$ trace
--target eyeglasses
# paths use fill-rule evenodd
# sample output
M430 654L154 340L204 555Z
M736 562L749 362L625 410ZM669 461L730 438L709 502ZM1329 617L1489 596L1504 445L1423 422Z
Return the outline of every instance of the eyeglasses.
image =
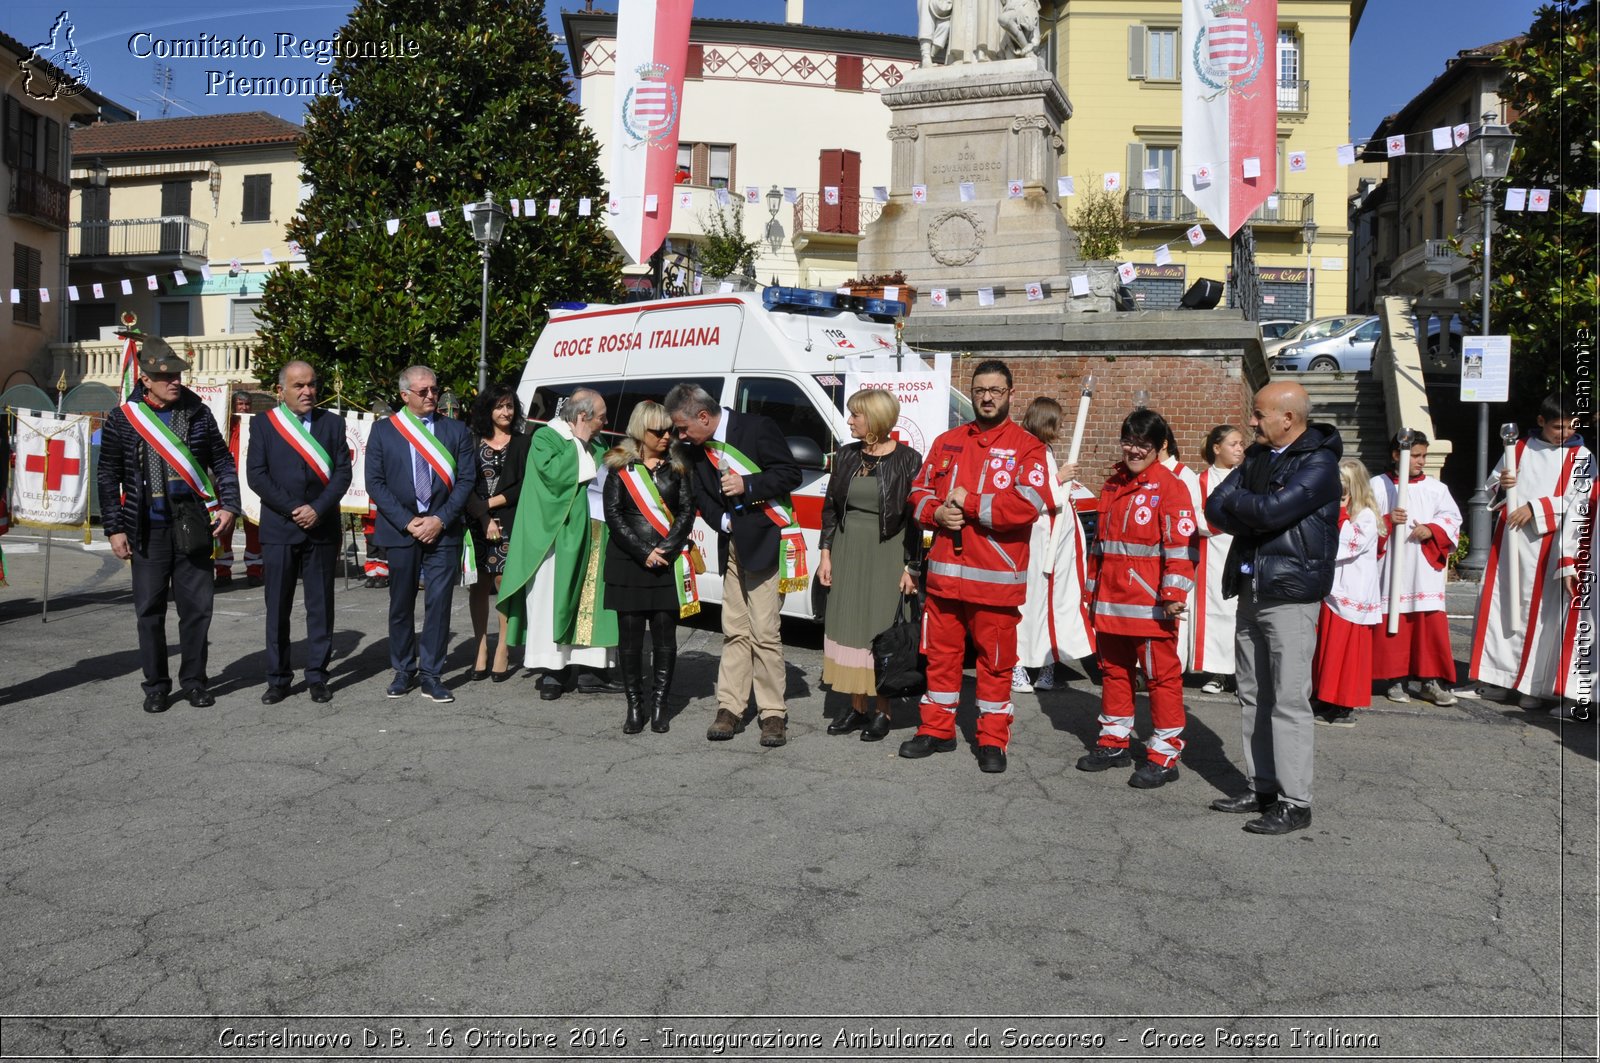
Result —
M415 388L407 389L410 393L425 397L431 395L436 396L441 394L441 388L436 385L422 388Z
M665 436L674 430L669 427L667 428L645 428L644 431L647 436Z
M974 399L993 398L997 399L1006 395L1012 389L1008 387L992 387L982 388L974 387L971 392Z
M1121 447L1132 454L1141 455L1148 453L1155 449L1154 446L1146 442L1128 439L1124 439L1120 441Z

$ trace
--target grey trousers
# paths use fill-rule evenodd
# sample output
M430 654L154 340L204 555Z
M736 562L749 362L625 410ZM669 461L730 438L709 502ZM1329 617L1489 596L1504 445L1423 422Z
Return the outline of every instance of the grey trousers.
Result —
M1254 792L1270 794L1276 792L1286 804L1309 808L1312 800L1314 717L1311 710L1312 668L1320 603L1294 603L1268 599L1257 601L1248 587L1241 589L1236 622L1236 682L1243 713L1244 768Z

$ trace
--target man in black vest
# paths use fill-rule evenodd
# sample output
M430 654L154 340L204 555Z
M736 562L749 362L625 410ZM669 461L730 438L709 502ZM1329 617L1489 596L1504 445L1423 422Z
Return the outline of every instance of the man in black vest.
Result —
M327 671L332 649L333 586L340 539L339 504L353 476L343 417L315 407L319 384L313 366L299 360L287 363L278 374L280 407L257 415L252 419L247 464L248 485L261 499L260 539L265 577L267 685L261 703L275 705L287 696L293 675L289 651L289 629L297 576L304 581L307 639L305 674L312 701L324 704L331 700Z

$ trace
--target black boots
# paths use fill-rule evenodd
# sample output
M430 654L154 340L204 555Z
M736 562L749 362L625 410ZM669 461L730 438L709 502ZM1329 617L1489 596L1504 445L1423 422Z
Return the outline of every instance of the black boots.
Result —
M645 696L643 666L643 646L637 639L630 643L625 639L619 649L619 665L622 675L626 704L626 714L623 730L625 734L636 734L643 730L645 719Z
M658 613L653 616L651 625L652 635L653 688L651 692L650 725L653 732L666 733L670 726L667 703L674 675L676 659L676 619L669 614Z

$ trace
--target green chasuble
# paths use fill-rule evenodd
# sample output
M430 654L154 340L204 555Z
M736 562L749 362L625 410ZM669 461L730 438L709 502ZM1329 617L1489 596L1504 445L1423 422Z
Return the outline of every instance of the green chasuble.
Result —
M615 613L604 608L603 577L606 531L603 521L590 521L586 482L580 485L577 447L584 444L548 424L534 431L496 607L507 616L507 645L524 646L528 639L527 596L539 567L554 548L553 571L555 581L553 629L557 645L615 646L619 638ZM605 448L596 440L586 445L598 468Z

